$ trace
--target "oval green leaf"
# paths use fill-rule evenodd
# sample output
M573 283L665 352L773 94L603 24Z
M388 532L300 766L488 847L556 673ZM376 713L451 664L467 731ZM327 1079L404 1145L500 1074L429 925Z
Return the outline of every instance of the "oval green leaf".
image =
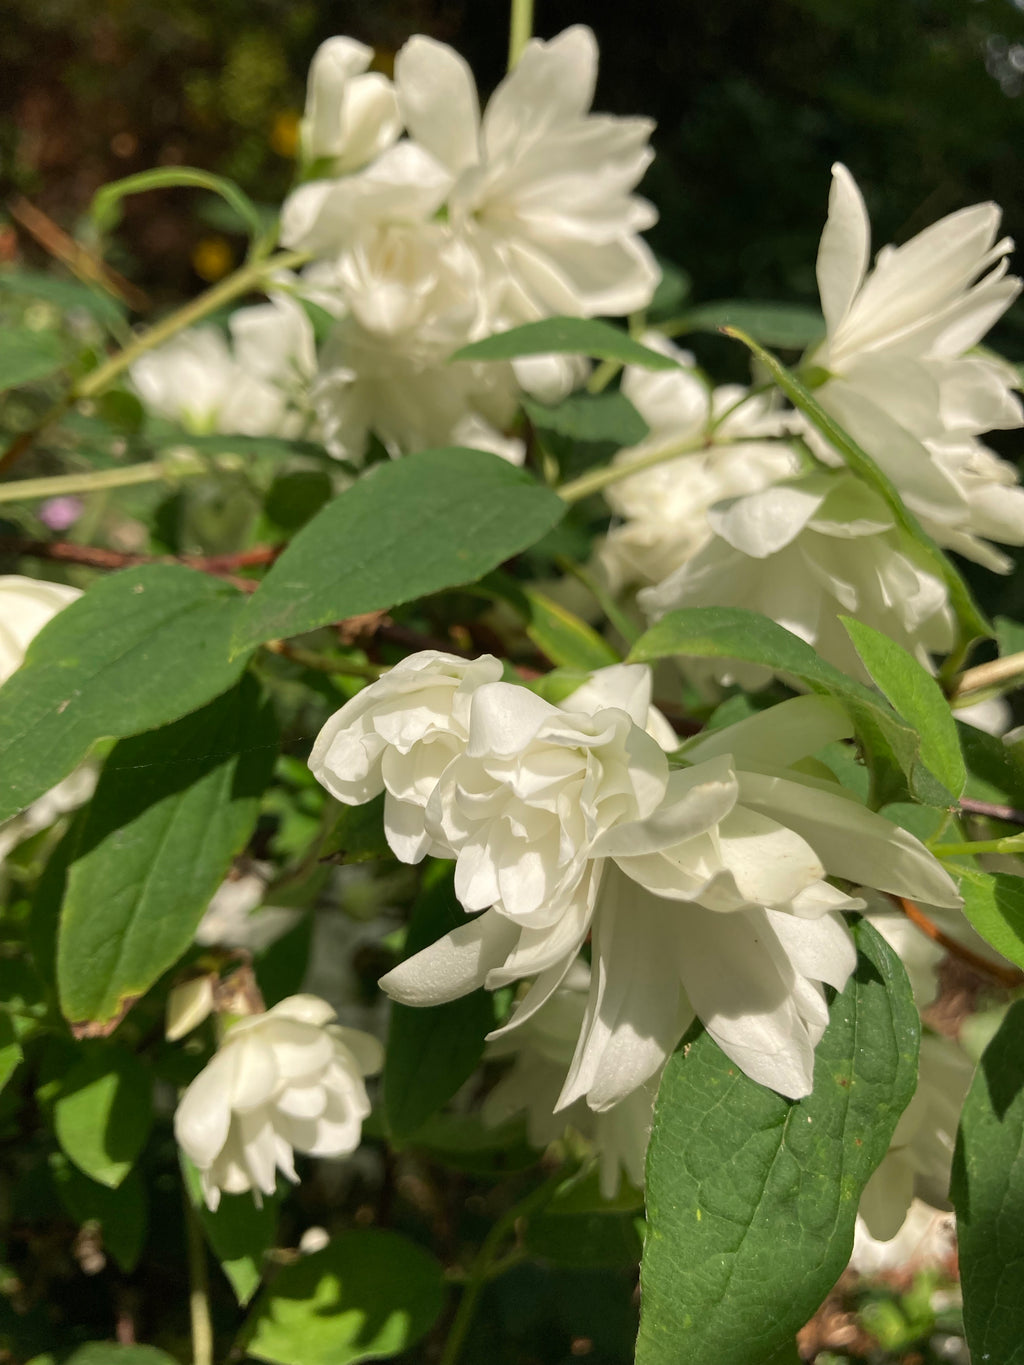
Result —
M522 356L557 353L575 354L658 370L679 368L677 361L636 341L621 329L601 320L569 317L555 317L527 323L472 343L454 353L451 360L496 361L509 360Z
M368 1359L387 1359L405 1352L426 1334L439 1316L445 1298L442 1267L425 1251L397 1233L370 1230L341 1233L325 1249L279 1271L272 1286L257 1302L245 1341L247 1354L276 1365L346 1365Z
M236 682L245 665L244 658L228 659L228 643L243 601L241 594L219 580L177 565L149 565L115 574L94 584L86 594L59 613L33 640L22 667L0 688L0 821L10 817L69 775L98 739L133 735L169 723L209 702Z
M187 950L209 901L250 837L259 813L260 796L272 777L277 750L277 732L273 713L253 678L244 678L238 687L172 725L121 741L108 758L93 798L81 822L67 881L58 934L57 975L61 1009L78 1036L110 1032L128 1009Z
M152 1073L148 1066L125 1048L107 1046L90 1048L62 1080L53 1108L54 1128L62 1150L80 1171L106 1187L117 1188L126 1177L146 1142L152 1121Z
M920 757L925 766L957 798L962 793L967 775L954 718L947 700L935 679L918 661L893 640L864 623L848 617L840 617L842 622L866 668L881 691L895 708L920 736Z
M629 661L650 663L671 656L735 659L760 664L785 676L793 677L816 693L833 697L848 708L872 771L877 805L900 800L908 788L924 804L950 805L953 797L920 762L921 736L870 688L851 678L820 657L810 645L781 626L758 613L740 608L711 607L681 609L667 614L643 635L630 652Z
M1024 1190L1024 1000L1015 1002L983 1055L963 1109L953 1167L951 1197L956 1210L965 1333L972 1360L997 1365L1024 1365L1024 1298L1019 1291L1024 1263L1024 1220L1020 1217Z
M885 1154L897 1122L915 1090L920 1021L900 959L864 920L854 926L859 962L845 990L832 1001L829 1025L816 1050L813 1093L792 1103L747 1078L697 1024L670 1059L659 1091L647 1163L648 1231L641 1270L642 1306L636 1365L759 1365L785 1346L815 1311L849 1261L860 1192Z
M487 452L451 448L421 453L372 468L322 510L295 537L245 607L234 635L238 653L270 639L297 635L344 618L391 607L448 588L476 581L508 558L535 543L561 519L567 509L560 499L525 472Z

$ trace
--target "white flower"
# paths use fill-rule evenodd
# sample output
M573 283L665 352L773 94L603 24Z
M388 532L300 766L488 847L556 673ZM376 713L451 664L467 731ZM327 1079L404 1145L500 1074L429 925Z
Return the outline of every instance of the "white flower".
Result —
M317 780L338 800L349 805L363 804L385 791L385 832L389 845L402 861L417 862L433 847L423 819L427 802L448 762L465 748L469 730L470 701L477 688L502 676L500 661L488 655L473 661L435 651L422 651L403 660L377 681L363 689L325 724L315 743L308 763Z
M983 432L1022 425L1017 376L1008 364L973 349L1016 297L1022 283L1006 274L1011 238L997 239L1001 212L995 204L980 204L949 215L900 247L883 247L869 272L870 226L864 202L850 173L838 163L834 168L828 218L819 249L817 271L827 338L809 359L831 376L816 396L886 470L907 502L941 543L997 568L1005 562L979 541L986 536L1024 544L1024 493L1012 488L1013 472L972 439ZM824 443L814 443L825 458L837 459Z
M520 1112L526 1116L527 1136L534 1147L543 1148L562 1137L569 1127L591 1142L598 1160L600 1190L605 1199L615 1198L623 1173L637 1189L644 1186L646 1156L660 1071L610 1109L597 1113L581 1100L554 1112L583 1022L591 972L586 963L577 959L561 987L523 1026L488 1045L487 1057L512 1057L512 1064L487 1096L482 1111L484 1124L497 1126Z
M900 1119L887 1154L863 1190L858 1213L872 1237L885 1242L899 1233L915 1196L935 1208L948 1208L950 1174L960 1113L974 1073L974 1063L954 1040L929 1034L922 1036L917 1090Z
M651 160L649 119L590 115L596 77L597 46L591 29L576 25L549 41L529 41L515 69L498 85L481 119L475 81L465 61L449 47L422 36L413 37L399 52L395 66L395 84L404 121L412 141L429 154L448 179L446 195L452 223L473 241L491 281L494 312L508 323L553 314L626 314L648 304L660 273L639 233L656 221L653 207L631 193Z
M419 346L405 347L362 327L353 316L337 323L323 349L320 375L312 395L325 446L334 457L358 464L363 461L371 435L376 435L391 456L453 444L491 451L515 464L521 464L526 453L522 442L503 433L516 411L516 389L511 365L447 363L448 347L433 351Z
M506 1028L521 1026L557 989L589 934L594 971L584 1028L559 1104L585 1097L596 1111L610 1108L656 1073L696 1012L728 1055L752 1077L793 1097L809 1093L815 1045L828 1019L820 982L842 987L853 965L853 947L832 911L863 906L823 880L828 874L943 905L960 903L950 878L917 840L863 807L837 786L808 777L791 766L851 730L841 708L818 697L801 697L686 746L686 766L672 771L644 731L650 699L648 671L622 665L609 669L589 715L575 693L558 708L507 684L485 684L472 699L468 742L441 775L426 807L427 830L456 857L456 893L467 911L484 911L389 973L380 983L394 998L417 1006L453 999L482 984L492 989L524 977L534 981Z
M851 474L825 470L724 503L707 513L713 539L694 557L659 584L638 593L640 609L653 621L672 609L695 606L742 606L764 614L813 645L820 655L850 675L871 681L838 616L851 615L883 632L931 669L931 655L949 652L955 636L954 620L946 587L917 543L895 526L890 512L879 496ZM715 664L711 671L720 679L742 679L752 686L764 680L764 671L742 666Z
M360 168L390 146L401 134L401 122L392 83L380 73L367 73L373 54L372 49L354 39L338 36L322 43L313 58L309 74L305 115L301 127L301 142L304 159L308 162L328 161L331 174L341 175Z
M955 1219L951 1213L941 1211L915 1198L899 1231L893 1239L881 1240L872 1236L864 1219L858 1215L850 1267L862 1275L871 1276L912 1268L919 1271L935 1267L948 1271L956 1248Z
M237 311L230 320L234 349L217 326L207 325L187 330L141 358L130 369L132 382L144 404L155 414L179 423L192 435L225 434L298 436L306 425L304 392L312 375L315 363L311 324L298 303L288 297L275 297L267 304Z
M625 467L676 449L690 452L640 471L605 490L605 499L620 521L612 527L597 554L614 591L630 585L656 585L687 562L713 537L707 514L714 505L731 497L752 493L801 472L803 459L793 446L781 440L792 423L792 414L779 411L769 396L752 396L738 384L711 390L694 369L692 356L650 335L643 340L679 361L679 369L658 372L627 366L621 388L651 429L641 443L618 453L613 463Z
M22 665L27 648L36 635L58 612L81 595L80 589L64 585L17 575L0 575L0 685Z
M180 1146L200 1172L204 1196L210 1209L217 1209L222 1191L235 1194L253 1190L256 1196L274 1193L277 1169L295 1182L293 1152L323 1157L349 1155L360 1141L362 1121L370 1111L363 1077L379 1070L384 1057L380 1043L369 1035L332 1024L334 1010L317 996L297 995L280 1002L266 1013L244 1018L230 1027L217 1053L186 1090L175 1115L175 1135Z

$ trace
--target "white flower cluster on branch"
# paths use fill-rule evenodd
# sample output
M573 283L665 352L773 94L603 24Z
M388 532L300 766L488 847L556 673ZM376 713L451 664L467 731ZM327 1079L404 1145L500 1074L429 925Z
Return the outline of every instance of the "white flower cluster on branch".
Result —
M591 114L599 53L591 29L577 25L549 41L532 40L482 112L472 72L452 48L420 35L409 40L396 57L394 81L370 69L372 50L347 36L329 39L313 58L301 135L304 180L284 202L281 243L315 258L297 277L281 277L271 305L241 310L232 317L233 353L215 327L199 328L138 361L131 372L137 390L153 411L181 422L193 433L316 434L334 456L359 464L375 436L391 455L452 443L487 449L519 464L525 455L522 441L509 435L522 387L550 401L565 395L584 371L577 358L553 355L506 363L448 362L459 346L519 323L564 314L586 317L633 312L649 303L661 273L640 235L658 216L650 204L632 193L650 161L651 120ZM318 308L328 324L317 356L302 298Z
M329 721L310 756L311 770L338 800L358 805L385 791L385 832L395 855L410 863L430 854L455 860L455 890L468 920L381 978L385 991L408 1005L428 1005L525 980L531 983L497 1038L522 1028L551 1000L585 951L593 973L557 1109L584 1099L593 1111L607 1112L652 1080L696 1014L728 1055L750 1076L792 1098L810 1093L815 1045L828 1022L823 982L842 989L855 962L852 944L836 911L865 906L828 879L835 878L949 907L960 903L955 887L941 866L914 837L859 804L835 783L808 775L796 765L852 729L842 708L820 697L799 697L738 724L697 737L669 761L663 717L652 713L650 672L643 666L617 665L599 671L557 706L519 685L498 680L500 664L427 652L411 656L364 690Z
M598 555L611 585L636 587L638 605L650 621L679 606L742 606L758 610L804 638L844 671L868 678L837 617L850 614L887 634L927 665L954 644L955 625L946 585L918 541L901 528L883 498L846 470L840 455L799 413L767 409L762 395L727 389L710 392L693 368L669 377L628 370L623 386L652 429L644 445L617 457L624 467L661 449L668 461L610 488L607 499L618 517ZM1024 420L1014 368L976 347L1020 291L1020 281L1006 273L1010 238L997 239L1000 211L989 203L951 214L899 248L884 247L869 272L870 228L864 203L849 171L837 164L817 265L827 336L803 362L820 403L876 461L937 543L1000 572L1011 562L989 542L1024 545L1024 495L1014 469L981 443L983 433L1021 426ZM724 665L713 670L724 680L757 681L755 672Z

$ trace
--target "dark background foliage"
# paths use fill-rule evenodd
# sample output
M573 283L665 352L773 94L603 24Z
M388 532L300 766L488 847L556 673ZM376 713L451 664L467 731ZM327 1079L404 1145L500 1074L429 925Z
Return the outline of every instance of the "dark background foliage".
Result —
M991 196L1005 206L1007 230L1024 238L1024 187L1019 149L1024 129L1024 14L1015 0L638 0L628 5L538 0L536 27L545 36L582 19L595 27L603 51L598 106L655 117L658 157L645 187L663 213L654 244L693 273L696 297L813 298L813 258L834 158L846 160L865 190L881 240L904 237L953 208ZM0 50L0 169L6 194L22 193L67 227L107 179L162 163L194 164L236 177L256 199L273 204L289 185L295 118L302 106L305 74L316 45L330 33L347 32L374 45L383 68L410 32L424 31L460 47L487 89L504 69L507 14L505 0L81 0L7 0ZM211 209L197 219L194 197L172 192L130 203L119 265L157 293L192 290L227 264L222 222Z

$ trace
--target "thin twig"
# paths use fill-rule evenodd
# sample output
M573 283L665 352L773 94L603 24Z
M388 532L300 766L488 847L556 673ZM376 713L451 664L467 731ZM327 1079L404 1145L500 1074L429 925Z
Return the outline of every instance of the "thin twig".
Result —
M908 919L928 937L945 949L947 953L970 966L975 972L995 980L1008 989L1015 989L1024 983L1024 974L1015 968L1005 966L975 952L940 929L913 901L891 894L890 899L901 909Z
M1024 826L1024 811L1011 806L963 797L959 802L961 810L965 813L988 817L1006 822Z
M963 696L1009 682L1024 682L1024 652L1017 652L976 666L963 671L956 680L952 696L953 701Z
M694 440L688 440L674 443L629 461L592 470L558 487L554 490L566 503L573 503L616 483L621 482L640 472L674 460L684 455L693 454L709 447L710 443L705 437Z
M206 1247L198 1216L191 1202L187 1188L183 1186L189 1275L189 1300L193 1355L193 1365L212 1365L214 1342L209 1303L209 1291Z
M147 294L76 241L39 208L20 195L7 206L11 216L23 228L51 255L68 267L70 271L85 283L97 285L126 304L135 312L146 312L151 305Z
M207 556L158 556L121 552L99 547L79 545L68 542L48 542L19 537L0 537L0 555L17 555L111 571L155 563L176 563L216 576L227 577L242 569L267 566L273 563L283 550L283 545L261 546L237 553ZM241 580L250 588L256 585L250 580Z

